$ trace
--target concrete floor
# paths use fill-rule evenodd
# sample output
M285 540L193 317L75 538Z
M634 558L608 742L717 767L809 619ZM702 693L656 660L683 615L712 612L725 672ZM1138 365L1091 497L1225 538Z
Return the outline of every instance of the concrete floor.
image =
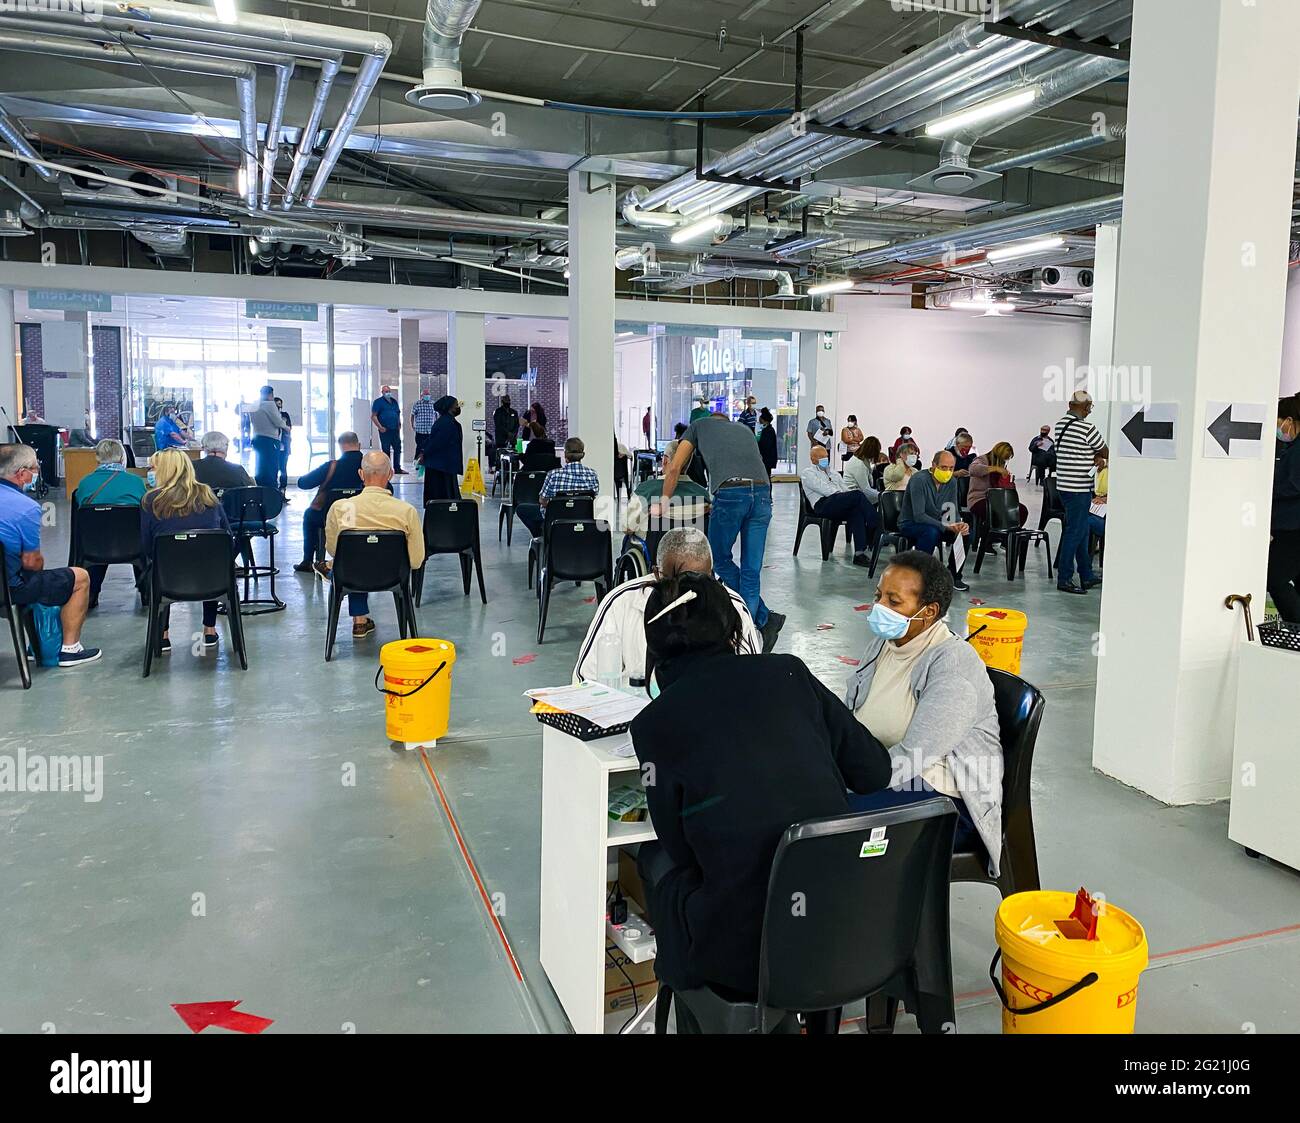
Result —
M436 558L426 582L420 632L456 643L452 734L429 757L437 787L417 754L394 752L385 739L382 704L372 685L380 642L397 637L391 602L376 598L379 636L354 646L344 623L335 663L322 662L325 601L321 584L286 571L299 554L304 494L293 493L279 549L286 612L247 621L250 669L241 673L226 652L193 656L182 639L198 626L197 605L173 610L173 652L146 682L139 677L146 622L124 568L113 569L84 639L106 650L103 663L77 672L38 670L36 688L22 692L6 642L0 646L0 751L103 754L104 799L88 804L77 794L0 793L0 897L5 903L5 938L0 943L0 1032L188 1032L169 1004L240 999L246 1012L275 1019L268 1032L562 1032L567 1025L537 961L540 732L519 694L528 687L565 682L592 610L590 586L556 591L544 645L535 643L536 600L525 588L526 537L497 546L495 500L481 516L488 605L462 595L455 561ZM1027 611L1032 620L1022 671L1049 699L1035 761L1035 816L1044 885L1070 890L1082 884L1135 913L1146 926L1154 958L1141 991L1140 1032L1290 1031L1300 1011L1300 875L1248 857L1226 838L1227 805L1168 808L1091 771L1090 756L1098 598L1062 598L1032 559L1027 580L1009 586L996 563L972 581L971 597ZM873 585L840 549L823 565L812 534L792 559L796 491L780 485L763 584L770 603L790 617L777 649L798 654L833 689L840 689L866 639L863 613ZM987 979L996 891L959 885L953 891L953 958L961 1032L997 1032L1000 1016ZM523 977L518 979L460 847L463 843L496 907ZM51 559L67 556L62 506L45 546ZM401 489L418 504L418 482Z

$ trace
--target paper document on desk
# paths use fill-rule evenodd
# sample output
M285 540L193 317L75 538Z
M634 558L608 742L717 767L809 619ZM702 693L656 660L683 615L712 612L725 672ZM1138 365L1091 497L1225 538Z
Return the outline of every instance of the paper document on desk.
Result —
M966 552L962 535L956 535L951 546L951 559L954 572L959 575L964 564Z
M594 683L583 683L552 688L538 688L524 693L536 703L542 703L557 710L583 718L595 725L604 728L630 722L648 702L648 698L640 697Z

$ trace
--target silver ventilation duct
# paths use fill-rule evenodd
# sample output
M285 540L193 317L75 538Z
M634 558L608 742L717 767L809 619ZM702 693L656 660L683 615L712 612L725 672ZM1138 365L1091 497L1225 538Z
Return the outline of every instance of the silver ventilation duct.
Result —
M1105 126L1102 130L1048 145L1015 152L1005 157L980 165L986 171L1001 173L1015 168L1031 166L1060 158L1114 141L1123 140L1126 134L1126 126L1118 124Z
M17 153L31 160L39 160L39 155L25 137L16 122L0 108L0 137ZM57 181L58 173L38 163L29 164L37 174L48 182Z
M428 0L423 36L423 82L405 94L408 103L426 110L449 112L471 108L479 104L482 95L464 87L461 62L461 42L480 6L482 0Z

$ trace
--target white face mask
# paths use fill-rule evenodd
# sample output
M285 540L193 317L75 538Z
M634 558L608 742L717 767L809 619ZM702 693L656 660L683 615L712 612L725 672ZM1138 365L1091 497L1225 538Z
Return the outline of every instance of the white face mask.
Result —
M910 467L915 467L919 458L913 454L909 454L905 456L905 464Z

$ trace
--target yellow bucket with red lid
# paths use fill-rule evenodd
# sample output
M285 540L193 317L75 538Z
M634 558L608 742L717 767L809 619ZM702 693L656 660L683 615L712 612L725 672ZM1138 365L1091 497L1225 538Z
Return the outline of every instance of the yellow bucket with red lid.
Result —
M999 949L989 971L1003 1006L1003 1034L1130 1034L1134 1031L1139 977L1148 964L1148 942L1141 924L1125 911L1103 900L1091 900L1083 889L1077 894L1053 891L1023 892L1006 898L998 909L994 928ZM1001 958L1000 979L994 972ZM1090 920L1092 936L1085 934Z
M1027 630L1028 619L1025 613L1011 609L983 606L971 608L967 614L967 632L970 642L987 666L1019 675L1024 636Z
M455 645L442 639L411 638L387 643L381 648L379 670L376 676L376 686L385 696L386 731L390 740L401 742L408 748L435 744L437 739L445 735L449 725L452 669L456 658Z

